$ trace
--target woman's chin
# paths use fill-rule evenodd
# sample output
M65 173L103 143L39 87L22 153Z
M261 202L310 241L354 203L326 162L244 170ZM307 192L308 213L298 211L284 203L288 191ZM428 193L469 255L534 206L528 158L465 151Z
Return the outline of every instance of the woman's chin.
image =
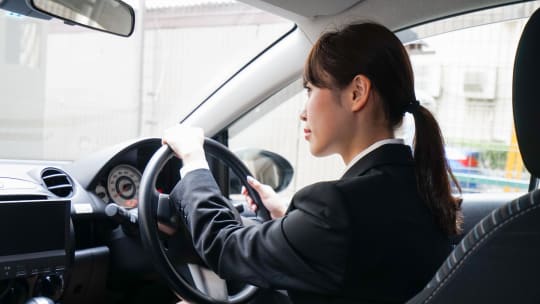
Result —
M316 149L312 147L314 146L310 146L310 153L315 157L320 157L320 152Z
M318 147L310 142L310 153L315 157L323 157L327 156L331 154L324 150L319 147Z

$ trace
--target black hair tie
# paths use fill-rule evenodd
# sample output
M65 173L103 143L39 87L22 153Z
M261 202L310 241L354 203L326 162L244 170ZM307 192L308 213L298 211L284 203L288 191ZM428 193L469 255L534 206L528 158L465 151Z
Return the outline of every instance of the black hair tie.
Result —
M414 100L410 102L405 106L404 112L407 112L412 114L417 111L420 105L420 102L418 100Z

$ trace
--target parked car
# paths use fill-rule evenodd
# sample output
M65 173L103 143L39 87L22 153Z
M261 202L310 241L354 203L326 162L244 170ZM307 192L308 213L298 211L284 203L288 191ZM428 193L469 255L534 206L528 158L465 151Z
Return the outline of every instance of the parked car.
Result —
M241 162L220 163L219 158L237 159L219 145L208 144L212 172L226 196L244 180L233 177L231 172L255 175L287 195L314 181L339 177L345 167L335 157L314 161L308 154L297 117L305 98L301 76L304 61L314 40L325 30L345 23L373 19L394 31L404 44L421 41L409 49L418 89L426 93L446 138L494 142L509 146L514 134L514 121L523 121L532 110L519 111L512 117L512 90L515 48L527 20L540 5L540 1L480 0L455 1L435 0L384 1L380 0L306 1L297 0L141 1L28 0L0 0L0 129L0 303L36 303L38 296L57 303L177 303L178 295L197 299L201 303L258 303L268 294L241 282L226 282L205 267L192 248L188 235L181 232L169 238L159 232L156 219L176 229L179 219L165 198L178 181L181 161L160 153L162 128L180 122L203 127L206 135L234 151L252 151L241 156L252 163L250 174ZM505 204L537 186L535 178L524 182L529 176L518 152L509 157L505 181L488 176L479 166L478 150L447 147L447 158L459 181L466 175L475 177L464 186L463 202L465 236L453 240L459 253L453 253L414 303L538 303L538 231L508 230L500 225L517 223L520 210L534 210L536 191L509 205ZM518 137L527 168L534 168L537 143L532 137ZM477 178L502 183L498 193L485 193ZM486 247L499 249L487 258L473 258ZM505 246L490 243L501 230ZM534 218L516 228L537 228ZM538 128L520 127L515 131L522 134ZM525 241L529 246L514 245L513 241ZM506 254L509 246L520 255ZM150 208L153 213L147 215L141 205ZM519 262L528 263L529 267L516 267ZM513 187L519 192L504 192ZM465 273L466 278L452 279Z
M473 150L461 149L450 147L445 147L446 155L449 165L457 179L463 192L475 192L475 190L478 186L478 183L473 180L469 179L470 174L475 175L481 175L478 158L479 158L479 152Z

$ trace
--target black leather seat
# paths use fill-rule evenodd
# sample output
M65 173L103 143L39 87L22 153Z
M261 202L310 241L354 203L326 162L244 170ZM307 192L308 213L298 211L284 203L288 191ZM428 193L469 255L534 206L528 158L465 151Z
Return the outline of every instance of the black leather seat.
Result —
M464 222L462 228L464 233L452 237L451 241L454 246L457 246L460 242L468 233L474 229L475 225L481 221L485 217L489 215L493 211L519 196L519 194L511 193L505 193L501 195L501 193L492 193L488 194L486 193L481 195L475 194L471 197L471 195L464 195L462 206L462 210L464 218Z
M461 241L440 268L429 284L407 304L428 303L440 304L445 303L459 304L470 303L540 303L540 190L535 190L495 210L477 224ZM540 176L540 90L540 31L540 9L531 16L525 28L518 46L514 68L513 95L514 121L520 150L526 167L533 176Z

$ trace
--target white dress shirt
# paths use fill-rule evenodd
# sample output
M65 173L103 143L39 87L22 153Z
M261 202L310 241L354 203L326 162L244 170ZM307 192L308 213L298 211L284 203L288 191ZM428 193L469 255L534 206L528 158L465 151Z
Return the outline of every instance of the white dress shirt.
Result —
M186 165L183 165L181 169L180 170L180 177L182 178L187 174L198 169L209 169L209 166L207 161L205 160L196 160L198 161L194 161Z
M389 144L404 144L404 143L403 139L399 138L389 138L391 139L386 139L378 141L374 143L362 151L353 158L346 167L344 171L343 172L345 173L361 159L374 150L384 145Z

